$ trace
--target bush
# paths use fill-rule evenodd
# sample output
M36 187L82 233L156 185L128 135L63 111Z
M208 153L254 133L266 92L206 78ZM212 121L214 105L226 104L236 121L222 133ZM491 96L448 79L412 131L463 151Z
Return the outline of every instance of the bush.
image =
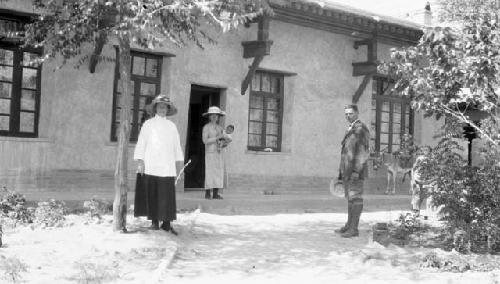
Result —
M97 217L95 218L101 219L103 215L107 214L112 211L112 204L105 200L99 200L95 198L93 198L89 201L84 201L83 208L84 206L85 211L89 213L90 217L92 218Z
M459 153L462 149L456 142L448 138L443 138L422 163L420 170L424 179L436 181L436 188L430 192L434 206L444 205L442 212L451 236L453 236L453 247L459 251L466 252L468 246L472 252L481 252L485 250L483 246L487 246L486 251L492 252L500 241L500 169L494 155L487 157L484 163L479 167L471 167Z
M38 206L35 210L34 215L34 222L39 225L43 227L50 227L61 226L65 219L64 215L66 214L67 210L64 202L55 200L51 198L49 201L43 202L39 202Z
M420 221L416 215L412 213L407 213L405 214L401 214L395 223L395 227L391 231L391 236L397 239L406 240L410 235L414 233L422 227L422 225Z
M24 195L16 192L11 192L5 187L3 187L3 193L0 199L0 213L2 217L6 217L12 220L16 223L18 222L23 223L33 223L33 218L34 208L26 206L26 199Z
M20 281L22 278L22 274L27 272L27 270L28 266L16 257L8 257L0 256L0 269L3 273L3 278L8 281L14 283Z

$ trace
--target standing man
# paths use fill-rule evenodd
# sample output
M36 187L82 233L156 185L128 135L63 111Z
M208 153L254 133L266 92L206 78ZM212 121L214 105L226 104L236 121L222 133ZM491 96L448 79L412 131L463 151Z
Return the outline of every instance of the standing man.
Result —
M136 188L136 195L139 189L145 191L146 207L145 214L152 222L151 228L154 230L162 229L177 235L177 233L172 227L170 222L176 219L176 210L175 179L182 166L184 158L182 150L178 131L174 123L166 118L177 113L177 109L167 96L160 94L150 104L146 106L146 110L155 114L152 118L148 119L143 125L140 131L134 154L134 159L138 161L138 173L143 174L143 181L140 188ZM163 221L161 227L159 225L159 220Z
M369 142L370 136L369 131L365 124L360 121L358 117L359 114L357 105L347 105L344 110L346 118L349 123L349 126L342 142L341 158L339 170L339 180L343 181L345 188L345 196L348 201L348 220L344 227L334 231L340 233L342 237L347 238L355 237L359 235L358 228L359 221L363 206L363 189L364 179L367 175L367 162L369 155Z

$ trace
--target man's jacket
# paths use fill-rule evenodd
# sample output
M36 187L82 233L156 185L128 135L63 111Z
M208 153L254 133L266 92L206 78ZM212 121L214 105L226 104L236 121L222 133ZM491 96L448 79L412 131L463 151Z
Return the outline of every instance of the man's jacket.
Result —
M346 133L342 143L340 170L341 177L338 177L345 181L350 180L352 173L357 173L360 179L366 177L368 173L367 162L369 155L369 146L370 136L369 131L365 124L358 120L354 122Z

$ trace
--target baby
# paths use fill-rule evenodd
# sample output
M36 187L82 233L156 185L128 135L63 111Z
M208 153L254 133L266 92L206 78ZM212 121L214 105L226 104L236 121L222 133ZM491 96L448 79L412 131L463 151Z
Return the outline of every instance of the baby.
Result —
M221 135L223 136L217 139L218 151L220 152L221 149L227 147L232 140L231 134L234 132L234 125L228 125Z

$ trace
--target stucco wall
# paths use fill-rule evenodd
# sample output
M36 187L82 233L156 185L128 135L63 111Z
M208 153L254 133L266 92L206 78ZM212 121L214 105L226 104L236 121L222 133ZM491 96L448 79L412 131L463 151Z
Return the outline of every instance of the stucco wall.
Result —
M180 111L172 119L179 129L183 147L186 142L189 104L191 84L206 85L224 89L224 107L227 113L226 122L236 126L233 142L227 151L227 166L231 186L238 186L238 181L249 186L254 182L276 178L278 186L294 187L284 177L294 178L300 187L306 186L299 179L306 176L309 185L316 180L322 186L337 173L341 140L347 127L342 108L350 102L363 77L352 77L352 62L366 61L366 49L354 50L353 45L355 38L276 21L272 21L270 26L271 54L262 60L261 68L285 71L293 74L285 77L283 136L283 153L268 153L248 151L247 146L249 94L240 95L241 83L253 60L243 58L242 41L255 40L257 36L256 23L249 28L241 27L238 31L217 36L218 45L206 45L204 50L194 47L181 48L169 46L156 50L175 54L175 57L165 57L162 66L162 92L168 93ZM54 71L59 62L50 62L43 65L40 119L40 139L0 138L0 154L2 158L0 177L20 189L35 187L28 181L19 181L19 177L37 171L38 184L46 190L65 185L43 181L63 176L67 184L82 183L75 190L112 189L112 175L115 163L116 143L110 142L114 69L114 63L99 63L94 74L90 74L86 64L79 69L73 68L71 63ZM371 87L369 84L359 102L361 120L370 125ZM131 145L129 159L130 177L134 176L135 165L132 160L133 145ZM388 54L389 46L381 45L378 50L381 57ZM114 47L107 46L103 54L114 57Z

